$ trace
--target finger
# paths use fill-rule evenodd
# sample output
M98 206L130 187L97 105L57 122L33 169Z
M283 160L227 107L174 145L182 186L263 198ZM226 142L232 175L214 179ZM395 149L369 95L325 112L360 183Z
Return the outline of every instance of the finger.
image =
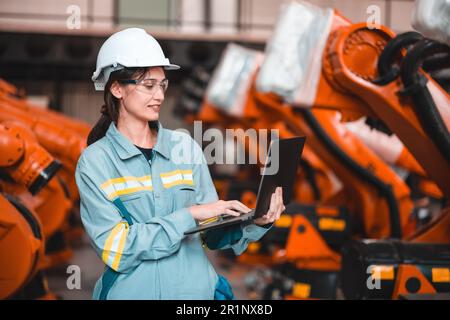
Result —
M235 203L237 203L235 204L239 206L240 210L241 211L246 213L252 210L246 206L246 205L241 202L237 200L234 200Z
M282 211L284 206L283 201L282 193L281 191L281 187L280 190L279 195L277 201L278 199L278 210L281 212Z
M240 212L230 209L225 209L225 214L226 214L230 216L233 216L238 217L242 214Z
M243 206L243 207L246 211L247 212L251 211L252 209L247 206L243 203L239 201L238 202L239 204Z
M278 195L281 202L282 204L283 202L283 194L282 189L280 186L279 189Z
M275 220L277 212L275 211L271 213L271 214L268 218L269 222L273 222Z
M274 220L275 220L275 221L279 219L281 215L281 212L277 213L277 214Z
M273 193L271 198L270 207L269 205L269 210L266 215L267 215L267 219L270 221L276 212L276 193Z
M274 211L276 207L276 199L277 195L276 192L274 192L271 197L270 200L269 210Z
M270 217L273 222L275 220L280 208L279 207L279 201L278 197L275 197L275 208L271 217Z
M275 195L274 199L276 208L279 204L279 200L280 196L279 192L279 188L278 186L274 194Z
M280 211L278 215L278 218L285 212L286 208L284 204L282 202L281 204Z
M282 189L280 186L279 197L278 196L279 203L279 207L282 208L284 207L283 198L283 194Z
M280 209L282 204L282 200L280 192L281 188L279 186L275 195L275 200L274 198L275 203L274 207L275 207L274 211L274 215L272 216L275 218L277 214Z
M277 212L276 219L274 220L278 220L283 212L283 210L284 212L283 207L281 207L279 212Z
M248 212L243 205L241 205L238 201L234 200L232 200L228 202L228 209L230 209L241 212Z
M274 208L274 212L271 218L272 220L276 220L276 217L280 209L280 189L278 188L276 193L274 201L275 203Z
M278 198L276 194L275 195L273 199L273 208L269 217L269 221L270 220L274 219L277 213L278 209Z
M277 220L279 217L281 213L283 204L282 203L282 199L280 198L280 194L279 192L276 198L276 208L275 213L273 217L274 220Z

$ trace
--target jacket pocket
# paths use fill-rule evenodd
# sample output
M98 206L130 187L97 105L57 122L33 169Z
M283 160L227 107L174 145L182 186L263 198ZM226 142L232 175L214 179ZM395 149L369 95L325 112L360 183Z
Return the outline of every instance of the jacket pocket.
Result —
M119 196L119 197L123 203L124 202L125 202L140 198L141 197L143 192L140 192L136 193L130 194Z
M179 208L188 207L196 204L196 192L194 187L190 186L182 185L174 191L174 196L173 194L176 204L177 208Z
M144 223L148 221L154 217L153 209L153 203L152 196L151 192L147 191L142 191L136 193L120 196L121 201L132 217L134 221Z

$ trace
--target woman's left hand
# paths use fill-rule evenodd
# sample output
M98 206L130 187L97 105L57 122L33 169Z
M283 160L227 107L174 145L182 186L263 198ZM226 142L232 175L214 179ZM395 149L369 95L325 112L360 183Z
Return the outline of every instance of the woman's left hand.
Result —
M270 204L268 212L263 216L254 220L254 223L260 226L266 225L272 223L280 218L281 213L285 210L285 207L283 203L282 189L281 187L277 187L275 191L272 195Z

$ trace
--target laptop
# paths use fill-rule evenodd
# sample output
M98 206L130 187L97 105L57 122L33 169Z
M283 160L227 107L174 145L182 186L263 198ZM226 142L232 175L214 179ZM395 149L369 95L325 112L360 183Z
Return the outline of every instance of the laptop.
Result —
M295 137L284 139L275 139L271 141L269 148L258 191L256 203L256 207L252 210L237 217L233 216L223 215L208 220L185 232L184 235L188 235L203 231L221 228L236 224L244 224L251 223L252 221L265 215L269 209L271 197L277 187L282 187L283 191L283 204L288 205L292 198L294 185L297 172L306 138L304 137Z

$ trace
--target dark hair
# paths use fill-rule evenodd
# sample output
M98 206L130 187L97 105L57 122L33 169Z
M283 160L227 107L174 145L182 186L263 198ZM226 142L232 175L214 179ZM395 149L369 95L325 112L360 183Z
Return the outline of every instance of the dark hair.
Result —
M120 80L140 78L144 76L148 68L137 67L135 68L126 68L112 72L104 89L104 105L100 108L101 116L90 132L87 139L87 144L88 146L105 136L106 133L112 121L117 125L119 115L120 105L119 99L118 99L110 92L111 85L116 81L120 81Z

